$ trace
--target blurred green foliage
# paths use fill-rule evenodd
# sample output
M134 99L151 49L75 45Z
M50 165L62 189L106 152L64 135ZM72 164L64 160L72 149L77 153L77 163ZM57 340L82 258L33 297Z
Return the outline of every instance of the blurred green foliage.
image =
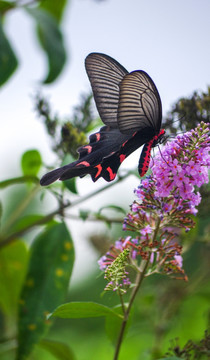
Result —
M103 293L105 281L98 271L88 274L88 268L86 278L69 288L69 284L74 264L74 247L69 225L65 223L68 216L65 211L79 204L81 208L76 218L80 221L78 226L83 226L84 222L90 220L103 222L108 225L108 230L100 234L93 229L90 244L98 254L102 254L110 243L110 237L115 240L122 235L121 225L125 210L117 206L112 198L108 207L100 203L97 209L92 213L83 202L95 195L96 191L85 196L81 196L77 188L77 179L55 184L44 190L39 186L38 174L50 168L43 163L41 154L35 149L30 149L23 154L21 161L22 176L4 180L0 184L0 188L4 193L4 200L1 205L0 266L0 360L42 359L49 360L96 359L105 360L113 358L113 343L119 328L120 315L117 296ZM160 276L149 277L143 284L135 305L127 330L126 338L120 354L119 360L136 359L150 360L155 359L209 359L209 336L205 331L209 326L209 298L210 294L209 281L210 230L209 219L209 185L202 189L203 202L199 208L196 228L189 233L180 234L184 249L184 266L189 279L188 283ZM82 96L79 104L68 119L63 120L54 114L48 101L40 95L35 98L35 107L51 140L53 150L57 157L56 161L59 165L70 162L77 156L77 148L86 142L88 133L99 126L99 119L95 116L92 107L92 95L88 94ZM67 1L44 1L33 1L33 9L29 4L22 8L36 23L38 38L48 60L48 69L44 83L54 82L61 72L66 60L66 52L60 25ZM210 122L210 91L208 87L207 92L195 92L190 98L182 98L175 104L165 120L166 126L172 133L192 128L201 121ZM17 1L0 1L0 86L5 83L18 67L18 60L4 31L4 22L9 11L14 11L21 4ZM72 316L67 319L48 317L59 305L67 301L77 305ZM101 193L136 172L130 171L121 176L116 182L106 185L96 192ZM104 210L113 211L116 216L104 215ZM87 311L93 318L87 318ZM55 51L60 56L52 56ZM179 123L172 123L179 118Z
M194 91L193 95L186 98L181 98L172 106L172 110L169 112L164 120L164 125L169 132L169 130L174 134L180 131L182 132L190 130L198 125L202 121L206 123L210 123L210 87L208 87L206 92L202 92Z
M73 158L77 158L78 153L77 152L77 148L87 143L87 138L86 134L91 131L100 124L99 118L94 117L92 102L92 94L82 95L81 97L80 104L73 109L73 113L70 118L63 121L60 120L57 115L52 114L51 106L48 100L37 93L35 100L36 101L35 106L36 111L45 126L46 130L52 139L52 150L63 160L66 155L69 154L73 156Z
M35 23L37 36L40 46L43 50L48 62L48 73L42 83L50 83L56 80L62 71L66 61L66 52L64 44L63 35L60 26L60 22L67 3L67 0L52 1L44 0L40 1L38 0L23 2L17 1L0 1L0 86L6 83L8 79L9 79L17 68L19 62L16 55L4 30L4 26L8 13L17 9L22 8L22 11L29 15Z
M46 332L51 322L46 320L46 315L48 314L64 300L67 292L70 277L72 272L74 261L74 248L70 234L64 223L47 226L45 231L35 238L30 250L28 270L19 300L18 340L19 345L17 355L17 359L22 359L27 357L31 352L35 344L39 342Z

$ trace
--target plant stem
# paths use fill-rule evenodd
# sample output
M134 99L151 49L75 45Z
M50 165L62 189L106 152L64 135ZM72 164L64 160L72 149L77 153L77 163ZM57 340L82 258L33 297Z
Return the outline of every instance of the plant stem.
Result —
M119 353L123 338L127 322L128 322L129 317L131 309L132 306L139 289L145 276L146 271L150 260L150 255L149 255L147 260L142 260L140 266L139 270L137 274L135 282L136 286L133 288L128 306L126 310L123 309L124 313L124 319L122 323L117 343L113 360L117 360L119 355ZM160 217L159 219L158 217L152 240L153 243L157 237L161 221Z
M99 218L93 215L94 216L89 215L86 219L85 217L85 221L96 222L105 222L109 224L115 223L120 224L122 224L124 219L125 218L108 218L104 216L99 217ZM81 216L72 214L66 214L65 217L70 219L82 221Z
M39 184L39 179L35 176L26 175L24 176L23 176L12 178L6 180L0 181L0 189L3 189L9 186L14 185L20 184L24 184L29 181L33 182L31 183Z
M123 297L120 291L118 293L119 295L122 308L123 313L125 316L126 310L124 302Z
M55 215L62 214L64 208L70 205L68 204L67 204L60 207L54 211L40 219L35 221L35 222L28 225L22 229L13 233L5 238L0 238L0 248L4 247L4 246L8 245L12 242L18 240L19 236L20 236L26 233L34 227L39 225L43 225L47 223L51 220L52 220Z
M132 305L140 287L144 278L145 273L149 262L149 258L146 260L142 260L141 263L140 268L135 281L136 285L133 289L129 303L128 307L124 312L124 319L122 323L118 339L117 343L113 360L117 360L119 355L119 353L123 338L125 330L130 313Z
M107 189L110 189L108 188L112 187L120 182L124 179L124 177L120 177L113 183L109 183L109 184L104 186L101 188L99 188L96 192L95 190L92 192L82 197L70 204L70 207L76 206L77 205L100 193Z

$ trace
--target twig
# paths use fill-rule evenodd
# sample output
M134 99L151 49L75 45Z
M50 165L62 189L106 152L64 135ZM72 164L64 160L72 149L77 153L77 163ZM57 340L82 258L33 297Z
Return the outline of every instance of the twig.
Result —
M57 215L62 214L63 210L70 205L69 204L69 203L60 207L54 211L40 219L35 221L35 222L30 224L24 228L20 230L19 230L14 233L10 235L5 238L1 238L0 241L0 248L4 247L4 246L8 245L12 242L16 240L18 240L19 236L20 236L26 233L34 227L39 225L43 225L52 220L55 215Z
M122 224L124 219L125 218L108 218L104 216L99 217L95 216L97 217L91 216L87 216L89 217L85 218L85 221L98 222L105 222L110 224L113 223L118 223ZM68 214L66 214L65 217L71 219L76 220L83 221L82 217L78 215Z
M7 245L16 240L18 240L18 237L26 233L34 227L36 226L45 224L55 217L53 216L59 215L64 216L63 211L63 210L67 208L71 208L85 201L94 196L111 187L123 180L123 178L119 177L116 182L108 184L101 188L96 191L90 193L86 195L71 203L68 202L68 203L60 205L56 210L52 212L40 219L35 221L35 222L28 225L22 229L19 230L13 233L6 237L1 236L0 241L0 248L1 248Z

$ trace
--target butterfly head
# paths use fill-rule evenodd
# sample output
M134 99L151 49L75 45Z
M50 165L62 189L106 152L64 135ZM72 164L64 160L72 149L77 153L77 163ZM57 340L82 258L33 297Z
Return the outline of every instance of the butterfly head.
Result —
M164 143L167 139L168 138L165 134L165 130L164 129L160 129L159 133L153 138L153 142L152 147L155 147L156 145Z

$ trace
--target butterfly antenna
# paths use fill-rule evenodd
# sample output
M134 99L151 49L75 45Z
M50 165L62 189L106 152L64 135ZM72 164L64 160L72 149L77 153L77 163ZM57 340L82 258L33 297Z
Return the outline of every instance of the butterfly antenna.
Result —
M173 139L178 135L182 135L186 133L184 132L179 132L179 133L167 135L167 139Z
M181 116L181 117L176 120L171 120L170 122L170 119L167 123L166 121L167 125L169 125L169 126L177 122L181 122L183 118L184 119L186 115L186 112L185 114Z
M160 153L161 157L166 164L168 165L168 164L163 155L161 151L161 149L159 145L160 144L157 145Z

